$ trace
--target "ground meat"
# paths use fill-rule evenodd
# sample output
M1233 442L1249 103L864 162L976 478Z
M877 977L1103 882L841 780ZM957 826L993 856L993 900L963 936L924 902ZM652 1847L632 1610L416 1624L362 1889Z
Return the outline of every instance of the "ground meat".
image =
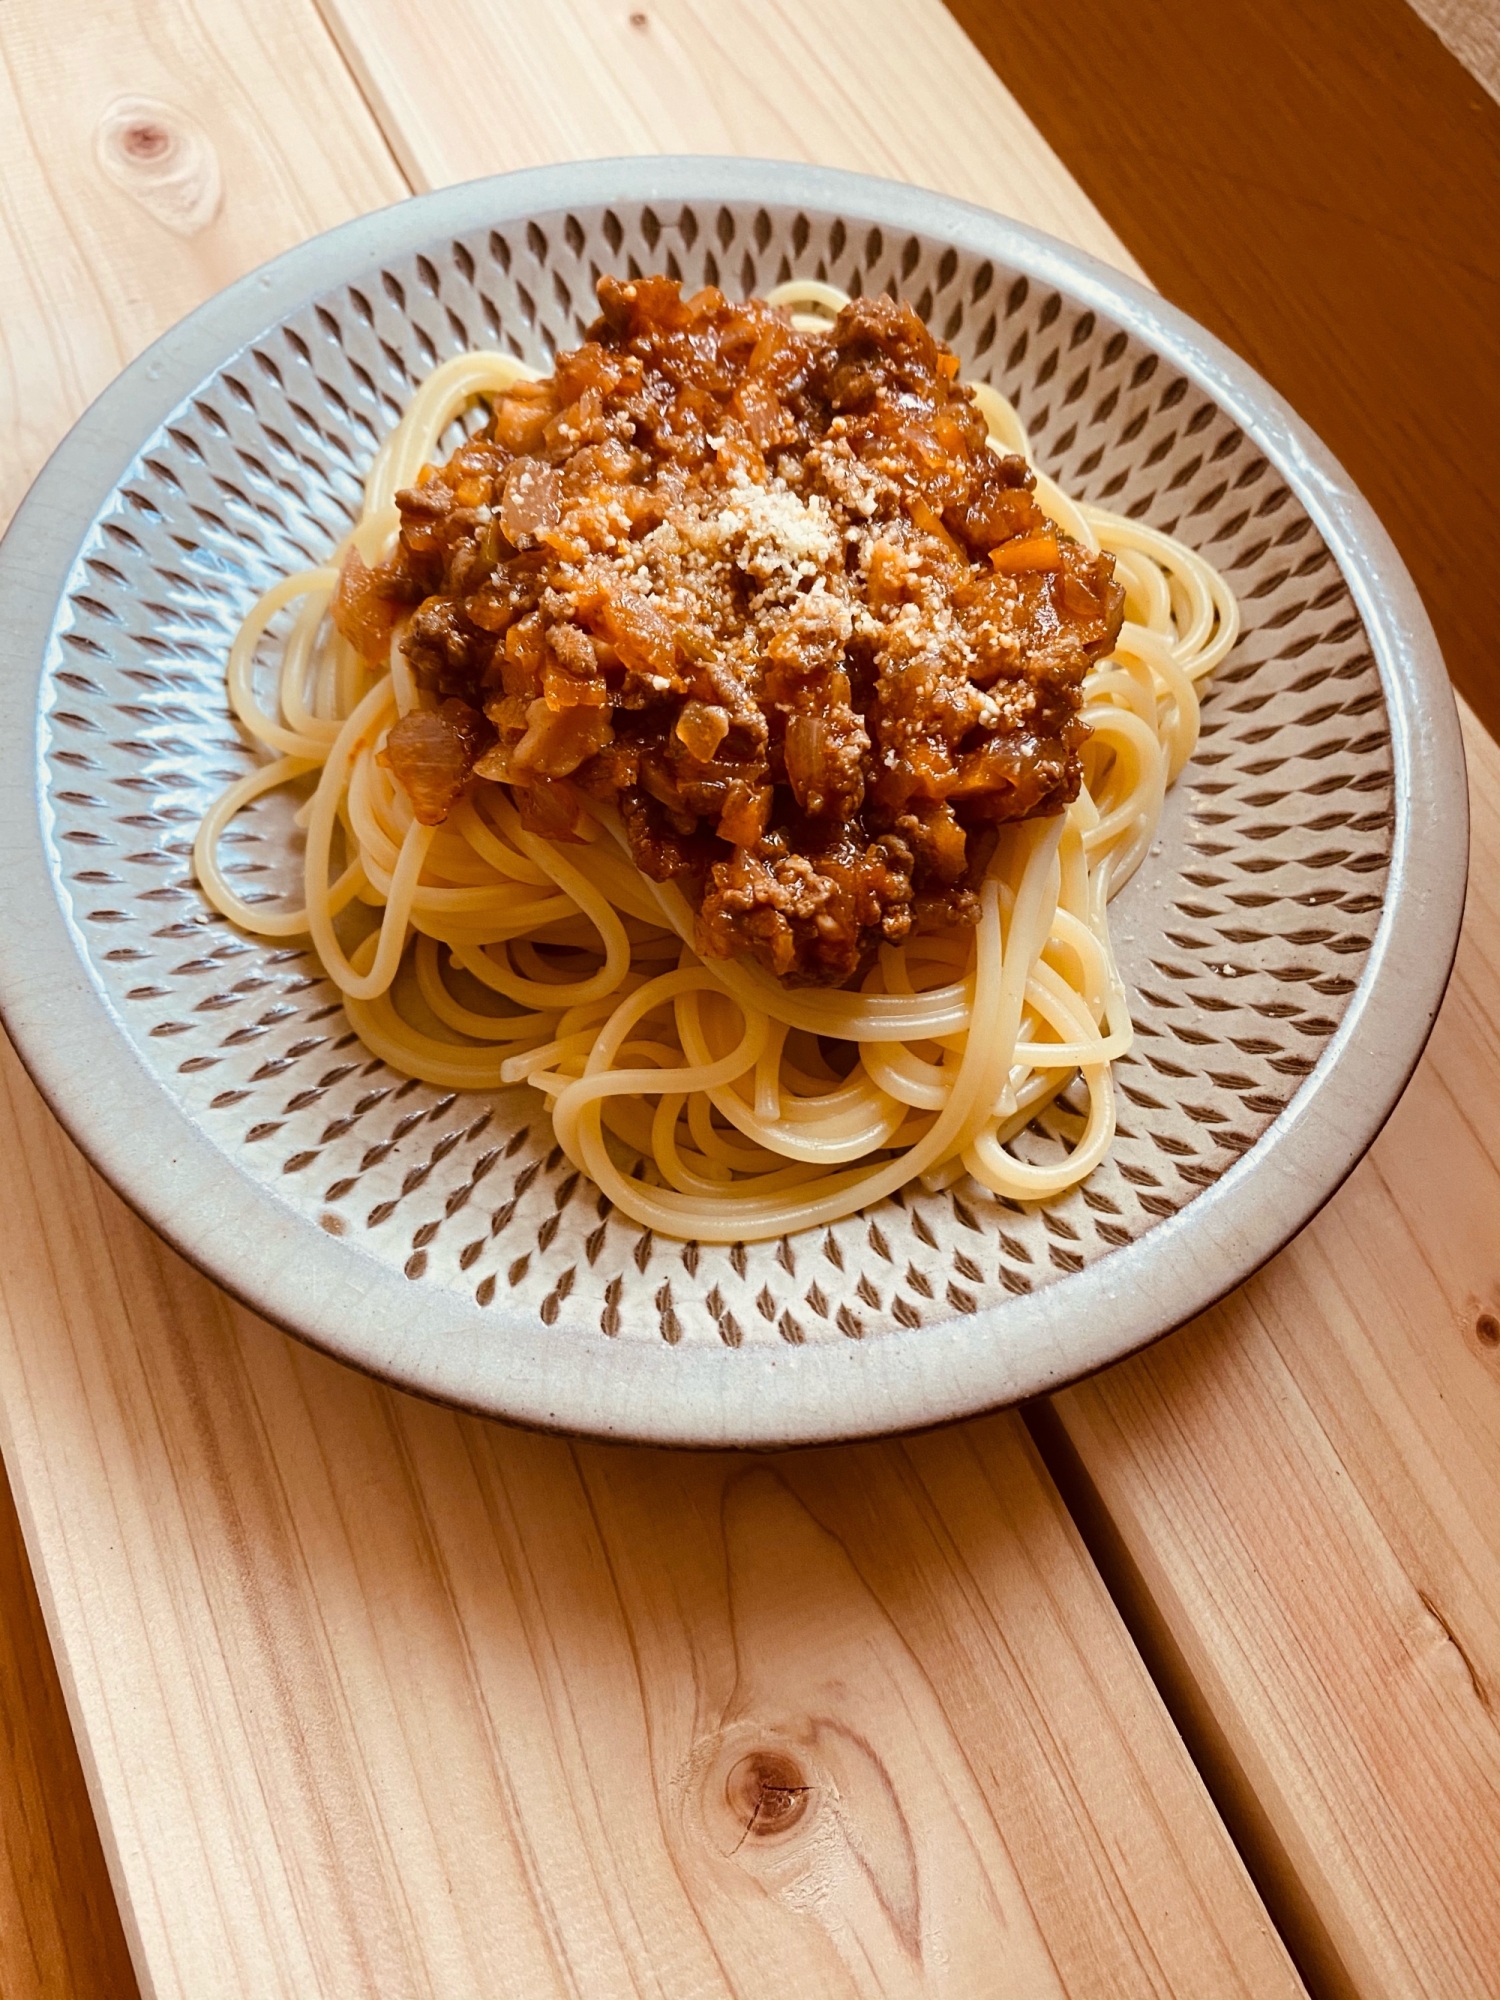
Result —
M1079 789L1080 681L1117 638L1124 600L1111 563L1069 539L1039 508L1025 462L994 453L952 356L908 306L877 297L852 302L827 331L799 333L779 310L708 289L685 301L669 279L602 279L599 322L548 379L500 396L487 429L397 497L402 534L391 562L346 577L337 612L363 651L404 615L403 651L430 705L393 729L387 756L423 821L441 820L471 777L508 783L526 825L567 839L584 797L617 805L637 864L656 880L678 879L698 910L700 949L722 956L748 951L787 981L841 983L856 975L876 945L927 927L972 922L995 823L1058 811Z

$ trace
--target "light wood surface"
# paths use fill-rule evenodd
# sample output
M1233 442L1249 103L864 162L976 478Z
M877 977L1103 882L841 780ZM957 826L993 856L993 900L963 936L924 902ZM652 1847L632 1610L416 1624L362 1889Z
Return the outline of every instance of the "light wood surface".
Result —
M9 1451L89 1750L143 1979L157 1995L695 1995L979 1995L1293 1994L1301 1990L1016 1417L899 1445L761 1459L661 1454L529 1437L398 1396L306 1351L233 1307L129 1216L64 1139L10 1059L0 1189L22 1245L3 1282L12 1337L0 1352Z
M1011 213L1133 272L1130 256L945 10L929 0L762 0L750 7L709 0L550 0L544 9L523 0L435 0L418 10L394 0L318 0L326 19L415 190L567 158L678 151L804 160L905 179Z
M1178 1699L1217 1720L1243 1775L1229 1793L1279 1917L1331 1989L1389 1996L1500 1987L1500 1650L1500 1365L1471 1330L1484 1303L1500 1312L1500 1082L1493 1011L1500 911L1485 890L1499 846L1500 754L1476 730L1476 887L1462 965L1434 1053L1375 1155L1312 1231L1227 1307L1143 1361L1061 1401L1062 1422L1148 1583L1150 1602L1182 1654ZM419 60L412 17L397 6L322 0L413 176L430 183L482 170L480 92L504 109L507 140L533 159L526 74L505 62L524 34L519 6L484 11L447 0L440 45L484 49L480 62ZM978 154L965 138L1000 112L988 78L939 29L901 72L910 85L884 171L905 172L969 193ZM673 67L718 12L675 0L633 29L617 10L579 5L571 13L605 23L605 68L630 105L664 102ZM701 144L760 147L735 125L736 78L762 73L760 34L737 17L699 64L709 83ZM797 16L878 64L885 52L837 0ZM601 85L585 116L598 148L642 142ZM1157 1396L1152 1427L1131 1400L1138 1382L1186 1371L1178 1398ZM922 118L928 78L948 78L941 117ZM819 143L850 144L839 119L819 120ZM716 78L727 78L730 116L719 111ZM1097 1412L1125 1408L1111 1433ZM766 16L791 46L790 20ZM1452 1679L1464 1656L1483 1664Z
M0 32L0 526L70 422L140 348L215 289L308 234L406 192L406 185L313 8L269 0L253 9L185 4L98 7L68 3L7 11ZM133 1982L123 1933L9 1497L0 1524L0 1993L8 2000L126 2000ZM0 1273L17 1278L17 1217L0 1220Z
M286 0L261 0L252 8L190 0L146 0L100 8L81 0L7 7L0 43L0 195L0 517L7 520L40 464L78 413L142 347L206 296L303 237L407 193L406 185L313 8Z
M664 1994L1295 1995L1299 1983L1017 1418L907 1445L755 1461L667 1456L528 1438L412 1402L311 1355L233 1307L160 1245L87 1170L10 1058L0 1119L0 1203L7 1218L0 1376L6 1452L143 1986L158 1996ZM73 226L102 299L136 288L131 317L97 308L98 375L197 295L306 229L394 192L374 129L311 20L284 9L186 76L123 70L59 160L30 132L31 174ZM979 69L965 96L971 146L985 124L1008 179L990 197L1113 247L1004 95ZM0 309L30 400L18 457L35 459L95 378L50 376L33 358L64 314L40 267L33 293ZM654 126L615 138L592 116L594 148L672 142L671 104L734 104L735 62L705 30L674 48ZM897 53L928 78L927 127L942 130L945 15L890 18ZM745 144L782 152L819 102L787 92L775 118L745 123ZM558 65L577 23L516 18L535 66ZM838 104L838 22L803 17L802 66L822 62ZM119 8L113 30L157 45L184 22ZM319 158L342 167L288 196L312 129ZM260 154L247 160L232 114L255 103ZM760 40L762 89L777 83L770 40ZM275 48L281 92L258 88ZM497 130L505 103L469 103Z
M1387 1996L1486 1994L1500 1990L1500 1009L1500 747L1472 725L1473 860L1466 927L1453 983L1427 1056L1374 1151L1311 1229L1223 1307L1147 1354L1055 1399L1055 1407L1136 1573L1124 1588L1178 1655L1169 1682L1213 1760L1214 1774L1264 1868L1297 1893L1272 1902L1325 1991Z

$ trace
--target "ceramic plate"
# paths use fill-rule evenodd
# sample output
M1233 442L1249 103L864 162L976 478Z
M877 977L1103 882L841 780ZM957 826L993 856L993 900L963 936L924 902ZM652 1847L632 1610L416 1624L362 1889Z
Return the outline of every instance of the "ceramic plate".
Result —
M87 412L37 482L1 551L0 997L11 1036L59 1115L102 1172L165 1237L230 1291L306 1340L393 1383L530 1424L677 1443L760 1444L857 1436L950 1419L1050 1388L1120 1357L1191 1316L1252 1272L1316 1212L1376 1135L1422 1049L1446 981L1461 917L1466 846L1462 754L1452 698L1426 616L1387 536L1327 451L1248 367L1162 300L1096 262L1014 222L902 185L784 165L709 158L584 163L484 181L403 203L304 244L215 298L157 343ZM1154 852L1112 908L1138 1039L1119 1067L1120 1133L1109 1161L1063 1201L1023 1210L970 1183L886 1202L831 1228L745 1249L655 1239L612 1210L556 1149L541 1100L526 1088L457 1096L396 1075L363 1049L309 950L241 936L206 904L191 875L191 835L204 806L253 759L226 709L222 670L231 634L265 584L324 555L356 510L363 469L420 379L461 348L497 344L541 366L580 337L604 271L657 271L750 294L797 274L907 296L964 364L1016 402L1045 466L1067 489L1186 539L1223 569L1244 604L1245 632L1207 692L1200 747L1169 800ZM242 890L275 888L275 810L243 816L223 851Z

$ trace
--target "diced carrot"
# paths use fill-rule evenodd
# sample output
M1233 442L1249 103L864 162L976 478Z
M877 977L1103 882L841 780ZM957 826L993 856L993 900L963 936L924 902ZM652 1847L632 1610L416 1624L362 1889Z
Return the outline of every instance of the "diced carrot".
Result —
M962 562L967 563L967 558L934 509L923 498L917 497L908 502L912 521L919 529L939 540Z
M540 612L532 611L510 625L506 631L501 666L505 694L531 698L537 693L544 664L545 627Z
M717 449L716 456L719 467L734 482L736 474L741 474L754 485L766 485L769 476L764 455L752 437L726 423L723 437Z
M602 677L581 679L549 662L543 674L543 696L549 710L559 713L567 709L578 707L602 708L608 705L609 693Z
M1004 543L990 551L990 559L995 571L1006 574L1019 574L1057 572L1061 567L1061 558L1055 535L1044 533L1024 537L1019 540Z

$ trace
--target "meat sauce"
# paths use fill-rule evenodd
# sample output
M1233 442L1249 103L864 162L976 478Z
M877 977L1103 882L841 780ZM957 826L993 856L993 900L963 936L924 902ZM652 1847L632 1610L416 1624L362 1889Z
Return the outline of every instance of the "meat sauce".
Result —
M337 626L368 658L381 659L394 630L427 703L391 728L385 757L423 823L440 823L474 777L506 783L526 826L557 841L572 837L585 799L617 806L637 865L652 879L680 881L697 910L699 950L718 957L747 952L788 983L845 983L880 942L976 920L978 883L999 823L1059 811L1078 791L1082 676L1114 646L1124 602L1111 562L1068 538L1038 507L1025 461L994 452L955 359L907 305L875 297L851 302L826 331L798 332L779 309L653 278L599 281L601 317L550 377L497 396L487 427L397 498L402 528L393 558L373 570L350 554L333 605Z

